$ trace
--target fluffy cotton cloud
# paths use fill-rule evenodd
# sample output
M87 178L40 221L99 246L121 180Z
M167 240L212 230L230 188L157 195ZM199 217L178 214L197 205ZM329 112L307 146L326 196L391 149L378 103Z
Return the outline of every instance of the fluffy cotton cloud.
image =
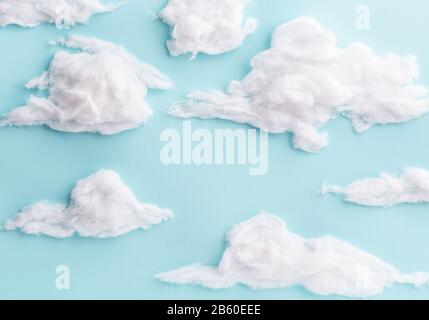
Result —
M55 24L58 29L71 27L78 23L86 23L92 15L99 13L110 12L117 8L122 4L114 3L104 4L97 0L0 0L0 27L14 24L24 27L34 27L44 23L48 23Z
M173 38L167 42L167 46L171 55L175 56L191 52L194 58L199 52L213 55L220 54L233 50L240 46L248 35L256 30L257 25L257 21L253 19L243 19L244 10L249 0L170 0L168 4L160 14L161 19L172 27L171 37Z
M334 185L324 184L320 190L320 194L333 193L343 194L346 201L352 202L360 205L388 207L403 203L412 203L429 202L429 171L416 168L408 168L399 178L386 173L382 173L379 178L373 178L365 179L355 182L344 188Z
M6 230L20 229L25 233L37 235L45 235L57 238L66 238L77 234L83 237L103 238L119 236L138 229L148 229L151 225L158 224L172 217L171 210L161 209L154 205L140 203L132 192L123 182L118 174L112 171L102 170L85 179L78 181L71 195L71 204L67 207L62 204L52 204L44 202L37 203L25 209L15 217L7 221L5 225Z
M339 115L343 115L351 120L356 131L362 132L377 124L400 123L417 118L429 111L428 89L413 83L418 76L418 67L414 56L402 57L394 54L376 55L371 48L361 43L355 43L343 49L336 46L336 39L333 33L322 28L317 21L311 18L299 18L277 28L273 34L271 48L259 54L252 59L252 70L241 82L232 80L226 92L214 91L190 93L187 100L174 105L171 110L172 114L179 117L219 118L241 123L246 123L272 133L290 132L294 134L293 143L295 147L310 152L317 152L328 144L328 135L319 131L328 121Z
M31 89L48 90L49 94L48 98L32 96L25 106L14 109L0 120L0 126L11 125L15 126L46 125L55 130L70 132L94 132L102 134L113 134L126 130L135 128L146 122L153 112L145 100L149 88L168 89L171 85L170 81L152 66L138 62L136 57L126 52L122 47L93 38L74 36L58 42L67 47L82 50L76 53L60 51L54 57L47 72L26 84L27 88Z
M284 288L296 285L301 285L311 292L321 295L335 294L351 297L365 297L381 294L385 288L396 283L401 284L411 284L417 286L428 284L429 280L429 273L402 274L392 266L373 256L343 241L330 237L324 237L312 239L305 239L289 231L283 221L278 217L267 214L260 214L243 223L236 225L228 234L228 246L217 268L198 265L193 265L156 276L163 281L178 284L196 284L211 288L226 288L241 283L255 289Z

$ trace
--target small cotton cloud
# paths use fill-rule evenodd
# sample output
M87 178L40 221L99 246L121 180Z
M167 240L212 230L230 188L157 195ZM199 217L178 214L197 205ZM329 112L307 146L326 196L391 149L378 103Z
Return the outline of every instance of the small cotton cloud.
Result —
M171 114L183 118L196 117L204 119L211 118L218 118L251 125L267 132L276 133L292 132L294 136L292 140L294 147L309 152L318 152L328 144L328 134L320 131L329 121L340 115L349 118L357 132L364 132L374 125L406 122L417 118L429 111L428 88L414 83L418 76L418 67L414 56L401 56L394 54L377 55L370 47L361 43L355 43L340 49L336 44L336 37L332 32L321 27L315 19L302 17L278 27L272 35L271 48L255 56L251 61L252 71L241 81L232 81L225 92L217 91L191 92L186 100L172 106Z
M173 38L167 42L167 46L171 55L176 56L187 53L191 53L195 57L199 52L212 55L221 54L235 49L241 45L247 36L255 31L258 23L255 19L243 19L244 10L249 0L180 0L170 0L167 5L160 13L160 18L172 28L171 37Z
M117 173L109 170L101 170L88 178L78 181L71 195L71 201L68 207L62 204L53 204L45 202L36 203L24 209L15 217L7 221L4 227L7 230L14 230L18 229L25 233L35 235L44 235L57 238L67 238L76 234L82 237L103 238L116 237L138 229L147 229L151 226L162 222L172 217L172 211L165 209L161 209L154 205L139 202L133 193L123 182Z
M35 27L43 23L55 24L58 29L68 28L77 24L84 24L95 14L109 12L113 11L124 3L103 3L98 0L2 0L0 3L0 27L11 25L18 25L22 27Z
M416 286L426 285L429 281L429 273L422 273L402 274L397 269L376 257L350 244L332 237L325 237L310 239L306 239L289 231L282 219L272 215L263 213L235 226L227 235L228 245L218 266L214 267L194 265L155 276L163 281L176 284L195 284L214 289L231 287L241 283L255 289L286 288L297 285L301 285L309 291L321 295L328 295L333 294L350 297L367 297L380 294L388 287L394 284L410 284Z
M423 169L413 168L408 168L400 177L394 176L387 173L383 173L377 178L371 178L365 179L355 182L344 188L334 185L324 184L320 190L320 194L333 193L344 195L344 200L350 202L361 205L369 206L390 207L398 204L407 203L414 203L429 202L429 171Z
M127 52L121 47L111 43L92 38L73 36L57 43L66 47L81 50L77 53L62 51L57 52L50 64L49 70L37 78L27 83L26 87L30 89L36 89L50 92L48 97L31 96L26 105L13 110L0 119L0 126L17 126L46 125L55 130L75 133L80 132L91 132L108 135L139 127L149 119L153 112L145 100L149 88L156 89L167 89L171 87L169 79L150 65L139 62L137 58Z

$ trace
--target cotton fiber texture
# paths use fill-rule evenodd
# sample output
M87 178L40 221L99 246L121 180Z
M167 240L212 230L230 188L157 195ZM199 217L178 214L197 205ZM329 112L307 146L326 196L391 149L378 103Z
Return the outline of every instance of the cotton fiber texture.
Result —
M227 235L228 245L218 266L214 267L193 265L169 272L157 275L162 281L178 284L195 284L214 289L231 287L239 283L246 285L254 289L284 288L299 285L311 292L321 295L329 295L333 294L350 297L367 297L381 294L385 288L397 283L419 286L428 284L429 274L425 273L402 274L395 268L376 257L361 250L345 242L332 237L325 237L310 239L303 238L289 231L282 219L272 215L263 213L235 226Z
M65 40L58 42L66 47L78 50L78 52L59 51L55 55L47 71L38 78L27 83L26 87L30 89L48 90L48 97L31 96L26 105L13 110L0 120L0 126L10 125L15 126L46 125L55 130L69 132L91 132L108 135L135 128L143 124L149 119L153 112L145 100L149 88L158 89L167 89L171 87L169 79L150 65L139 62L137 58L127 52L121 47L111 43L92 38L73 36Z
M357 132L362 132L377 124L402 123L419 117L429 111L428 91L426 87L414 84L418 76L418 67L414 56L402 57L394 54L376 55L370 47L361 43L352 44L343 49L337 47L335 35L330 31L323 29L315 19L302 17L280 26L273 32L271 48L255 56L251 62L252 71L241 81L231 81L226 92L217 91L191 92L185 101L176 104L170 109L173 115L180 117L218 118L251 125L271 133L292 132L294 147L312 153L318 152L328 144L328 134L319 131L328 121L340 115L349 118Z
M101 170L88 178L78 181L71 195L71 201L68 207L62 204L53 204L45 202L36 203L24 209L15 217L7 221L5 225L6 230L20 229L24 233L36 235L44 235L57 238L67 238L76 234L82 237L103 238L116 237L138 229L147 229L152 225L158 224L172 217L172 211L165 209L161 209L154 205L139 202L133 193L123 182L117 173L109 170Z
M390 207L403 203L414 203L429 202L429 171L423 169L413 168L408 168L399 178L383 172L378 178L371 178L365 179L355 182L344 188L334 185L324 184L319 192L323 194L330 193L336 193L344 195L345 202L346 201L361 205L370 206Z
M103 3L98 0L0 0L0 27L10 25L18 25L22 27L35 27L43 23L55 24L58 29L68 28L77 24L82 24L87 22L91 16L98 13L111 12L123 4L117 3Z
M171 26L171 35L172 39L167 42L167 46L171 55L176 56L187 53L191 53L194 58L199 52L212 55L221 54L235 49L241 45L247 36L255 31L258 23L255 19L244 19L243 17L245 8L250 0L170 0L167 5L160 13L160 18L166 23Z

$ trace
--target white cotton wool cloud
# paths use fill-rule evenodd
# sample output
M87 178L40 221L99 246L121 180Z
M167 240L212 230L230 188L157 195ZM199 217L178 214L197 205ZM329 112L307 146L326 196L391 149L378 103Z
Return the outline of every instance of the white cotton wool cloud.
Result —
M265 131L273 133L292 132L294 147L313 153L318 152L328 144L328 134L319 131L327 122L339 115L349 118L357 132L362 132L377 124L402 123L419 117L429 111L428 88L414 83L418 76L418 67L414 56L399 56L394 54L376 55L370 47L361 43L355 43L343 48L337 47L335 35L330 31L323 29L315 19L302 17L278 27L272 35L271 48L255 56L251 61L252 71L241 81L232 81L225 92L217 91L191 92L186 100L172 106L171 114L179 117L218 118L251 125Z
M243 17L245 8L250 0L170 0L167 5L160 13L160 18L172 28L171 35L172 39L167 42L167 46L171 55L176 56L187 53L191 53L194 58L199 53L215 55L231 51L241 46L246 37L255 31L258 23L257 20L249 18L245 20Z
M18 25L22 27L35 27L43 23L55 24L58 29L68 28L77 24L82 24L87 22L92 15L99 13L111 12L116 9L124 3L103 3L98 0L0 0L0 27L11 25Z
M121 47L111 43L92 38L73 36L59 42L66 47L81 50L77 52L58 51L49 65L49 70L37 78L27 83L26 88L48 91L48 97L31 96L26 105L15 109L0 119L0 126L17 126L46 125L54 130L77 133L82 132L90 132L108 135L135 128L147 122L153 112L145 100L149 89L167 89L171 87L170 80L150 65L139 62L137 58L127 52Z
M27 234L42 235L58 238L67 238L76 234L82 237L103 238L116 237L138 229L146 229L153 225L158 224L172 217L172 211L165 209L161 209L154 205L139 202L134 194L124 183L116 172L106 170L102 170L85 179L78 181L71 195L71 201L68 207L62 204L53 204L45 202L36 203L24 209L15 217L7 221L4 228L9 231L18 229Z
M383 173L377 178L371 178L365 179L355 182L344 188L334 185L324 184L320 190L320 194L334 193L344 195L345 202L346 201L361 205L370 206L389 207L404 203L414 203L429 202L429 171L417 168L408 168L400 177L394 176L387 173Z
M429 273L422 273L402 274L397 269L376 257L357 248L348 243L332 237L325 237L310 239L306 239L289 231L282 219L272 215L263 213L237 225L227 235L228 245L218 266L216 267L202 266L197 264L155 276L163 281L176 284L195 284L214 289L231 287L240 283L256 289L285 288L301 284L307 290L320 295L329 295L333 294L350 297L358 297L362 298L381 294L385 288L395 284L410 284L416 286L428 285L429 279Z

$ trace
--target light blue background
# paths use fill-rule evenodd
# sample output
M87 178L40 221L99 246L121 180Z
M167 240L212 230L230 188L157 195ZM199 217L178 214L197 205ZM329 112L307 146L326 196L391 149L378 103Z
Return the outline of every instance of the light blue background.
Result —
M188 61L188 57L173 58L168 55L164 45L170 29L145 11L158 12L167 0L130 0L128 5L113 13L94 17L88 25L76 27L69 31L59 31L49 24L30 30L14 27L0 28L0 114L24 103L31 93L22 87L29 80L44 71L57 48L48 46L48 42L69 34L94 36L123 45L142 60L155 66L175 80L176 88L170 92L153 91L147 99L156 113L147 126L111 137L105 137L89 134L64 134L41 127L0 129L0 221L4 221L25 206L39 200L67 201L75 181L103 168L116 169L141 200L173 209L176 218L144 232L134 232L116 239L98 240L76 238L61 240L24 235L17 232L0 233L0 298L42 298L67 299L85 298L263 299L316 299L320 298L299 287L279 290L254 291L242 286L216 291L190 286L174 286L158 282L152 275L196 262L213 265L218 263L224 248L224 235L231 226L252 216L263 209L280 216L286 220L290 229L306 237L332 235L350 242L376 255L405 272L429 271L429 205L403 205L390 209L366 208L344 203L334 196L321 197L315 193L324 181L346 184L360 178L377 175L381 171L399 172L406 166L429 168L429 117L405 124L373 128L360 136L354 133L348 121L341 119L329 123L330 145L320 155L311 155L291 149L289 135L270 135L269 172L265 177L250 177L246 166L163 166L159 159L161 144L158 137L164 128L181 128L182 122L165 114L171 102L182 98L192 89L224 88L229 80L242 78L249 70L249 58L268 47L271 33L279 24L303 15L313 16L337 34L341 46L357 41L366 42L379 53L416 54L421 70L421 82L429 86L429 47L427 27L429 2L421 0L394 1L378 0L367 1L371 11L371 31L360 31L355 28L355 9L362 1L278 0L254 0L247 10L247 15L260 20L260 26L239 49L221 56L199 56L195 61ZM419 290L406 286L396 286L377 298L429 298L429 287ZM71 268L71 291L58 291L55 287L55 267L62 263ZM239 128L243 126L221 121L195 121L192 126L204 128Z

